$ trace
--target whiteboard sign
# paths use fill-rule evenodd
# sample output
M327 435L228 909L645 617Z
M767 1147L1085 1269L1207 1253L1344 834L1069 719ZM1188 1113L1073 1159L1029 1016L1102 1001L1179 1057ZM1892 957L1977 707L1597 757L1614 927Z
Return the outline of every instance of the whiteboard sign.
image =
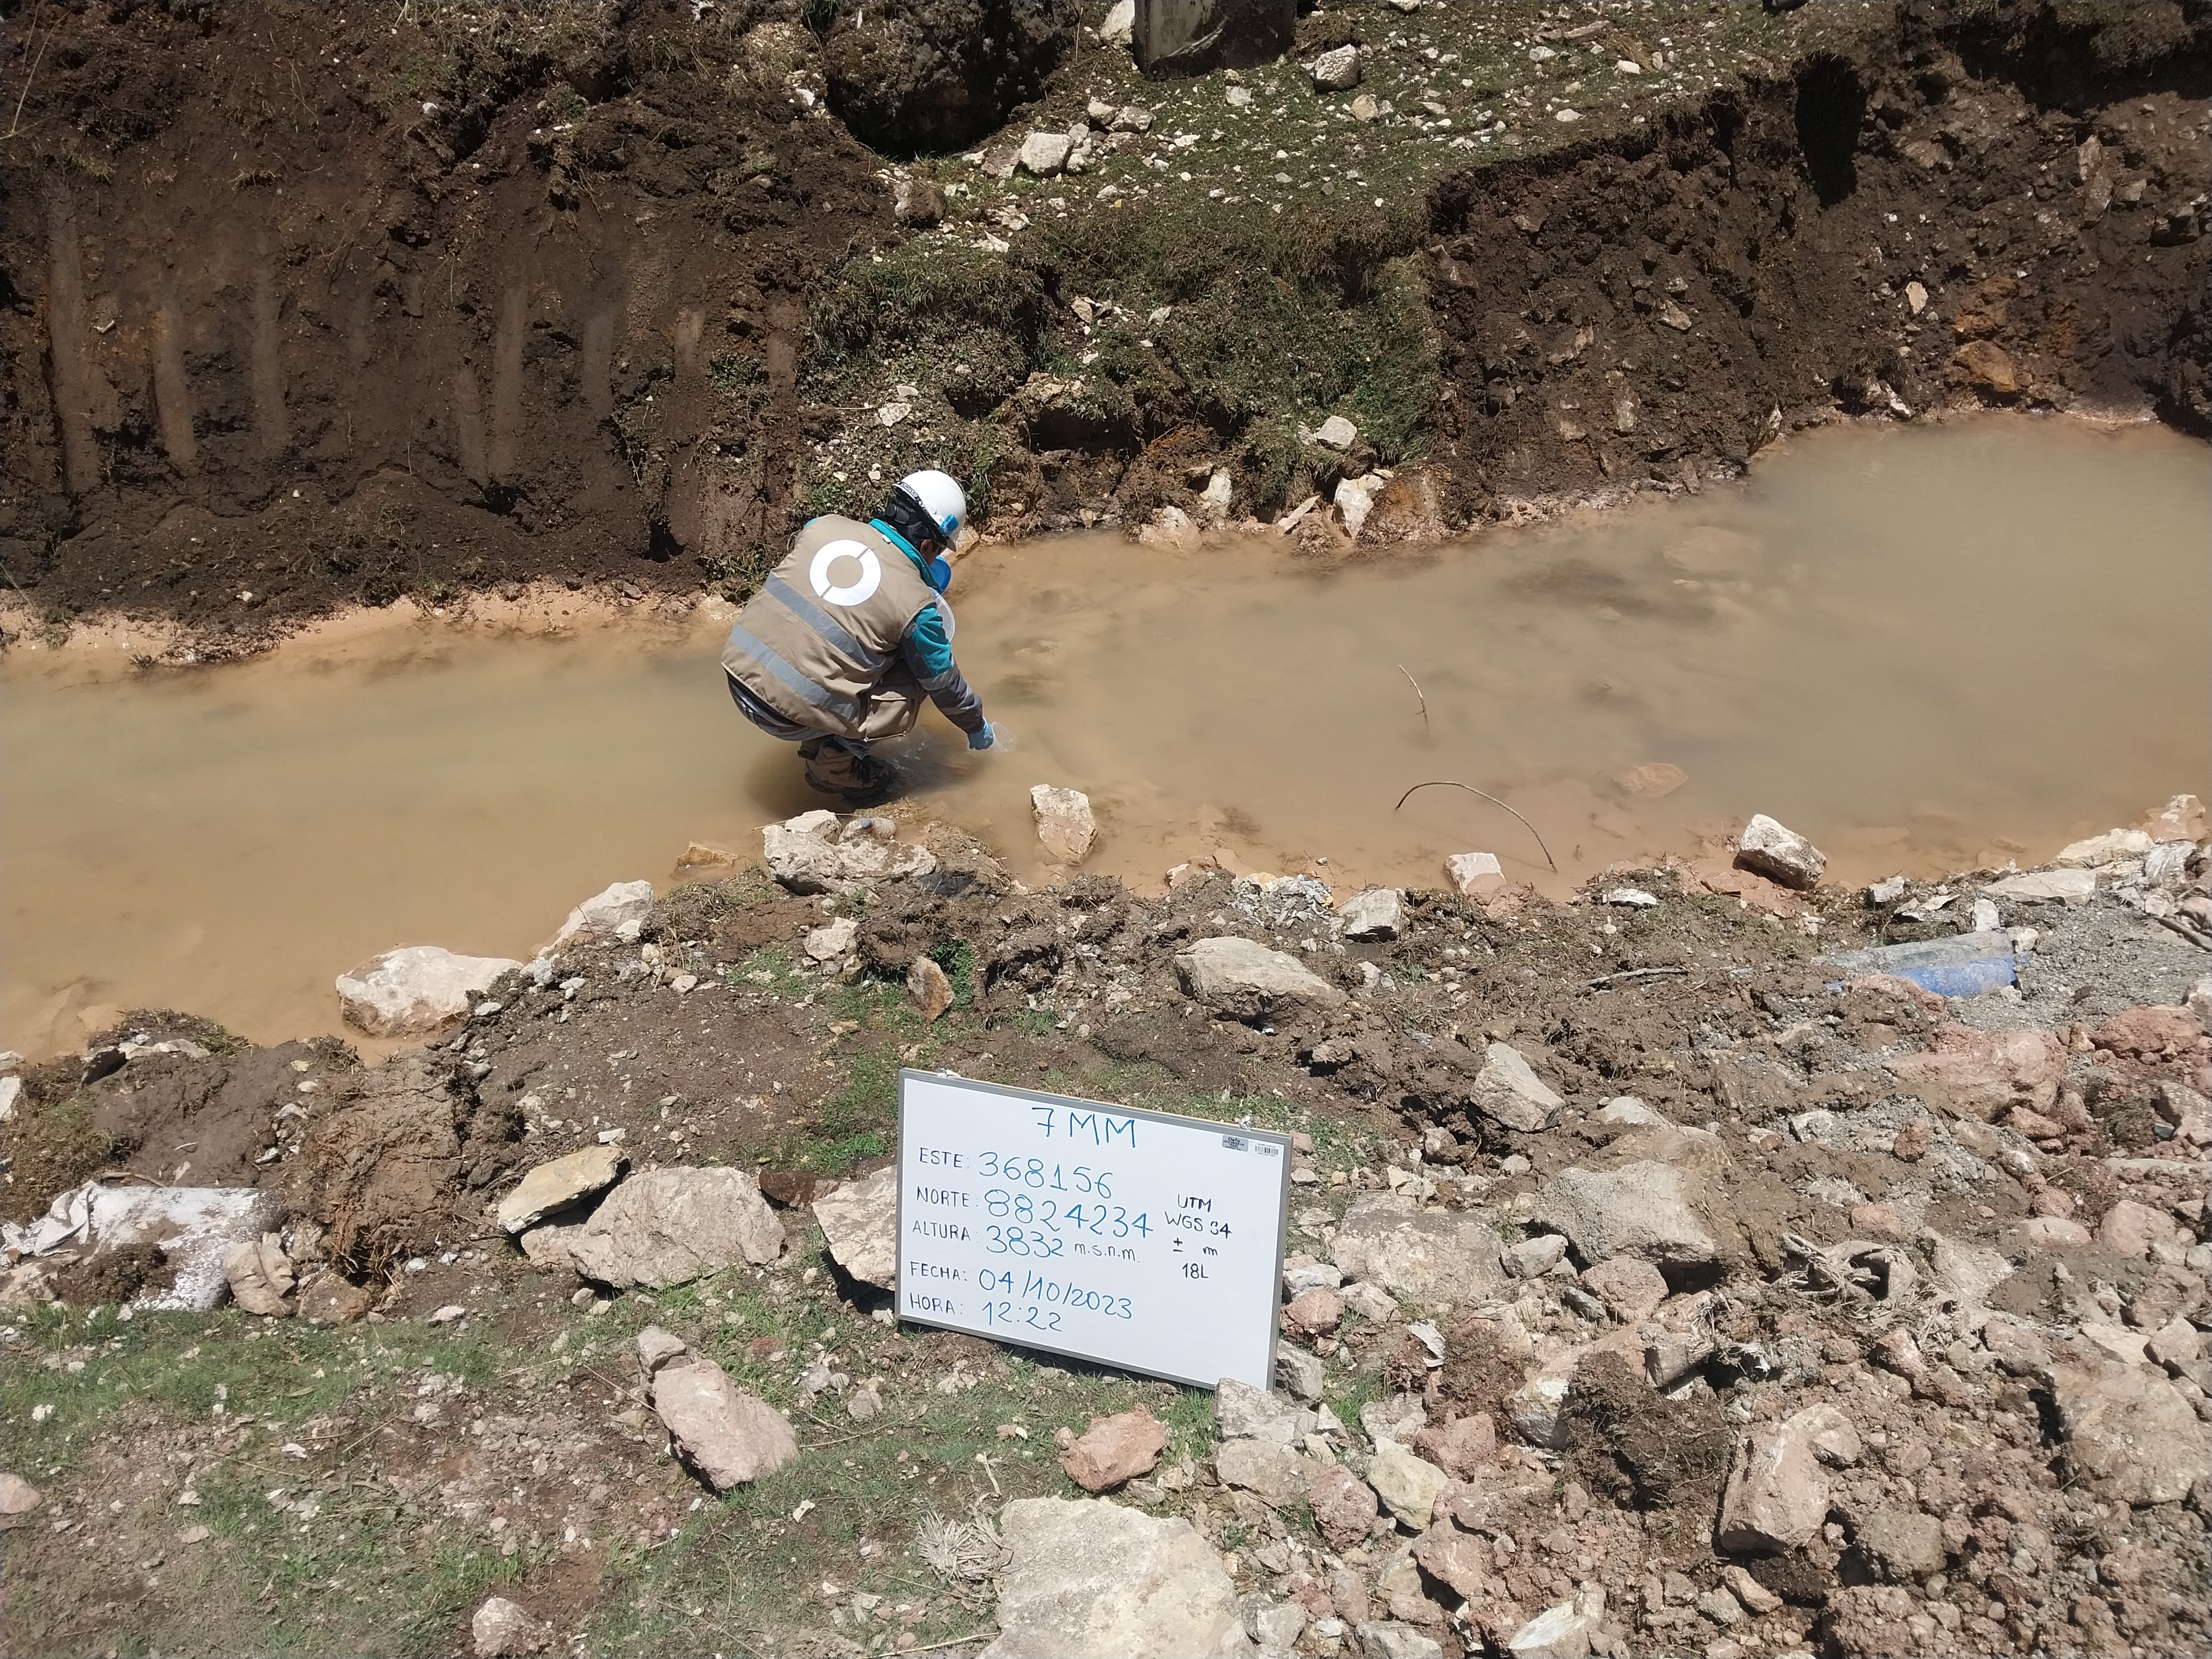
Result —
M901 1318L1212 1389L1224 1376L1264 1389L1271 1383L1291 1158L1287 1136L908 1070L901 1073L897 1310Z

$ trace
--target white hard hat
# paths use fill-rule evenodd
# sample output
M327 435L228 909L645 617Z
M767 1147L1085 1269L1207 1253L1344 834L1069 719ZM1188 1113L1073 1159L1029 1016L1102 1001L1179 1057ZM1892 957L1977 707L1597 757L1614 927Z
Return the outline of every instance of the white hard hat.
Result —
M957 480L939 470L925 470L905 476L898 487L914 498L937 526L948 545L957 544L968 512L964 492Z

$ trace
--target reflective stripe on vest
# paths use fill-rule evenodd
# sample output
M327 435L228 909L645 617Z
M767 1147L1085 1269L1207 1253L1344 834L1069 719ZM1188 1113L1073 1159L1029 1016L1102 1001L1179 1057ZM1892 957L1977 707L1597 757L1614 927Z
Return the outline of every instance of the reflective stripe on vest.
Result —
M727 647L741 652L780 682L810 703L851 724L858 720L858 711L854 705L837 696L794 668L773 650L737 624L731 631Z
M763 585L763 591L781 603L819 635L874 672L879 672L889 659L883 654L868 649L818 606L777 574L770 574Z

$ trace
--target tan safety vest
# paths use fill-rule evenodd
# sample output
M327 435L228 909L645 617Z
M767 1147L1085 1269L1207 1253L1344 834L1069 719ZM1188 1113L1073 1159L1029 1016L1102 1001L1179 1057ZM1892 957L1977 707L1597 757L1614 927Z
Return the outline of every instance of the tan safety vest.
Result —
M861 737L873 690L898 659L901 641L913 621L936 597L906 553L872 526L832 514L807 524L789 553L739 615L720 659L726 672L795 724L848 738Z

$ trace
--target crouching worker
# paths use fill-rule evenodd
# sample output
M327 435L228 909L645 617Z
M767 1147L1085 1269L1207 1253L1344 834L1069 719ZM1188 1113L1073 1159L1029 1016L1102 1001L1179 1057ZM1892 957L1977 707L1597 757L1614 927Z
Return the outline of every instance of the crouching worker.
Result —
M809 785L857 807L883 800L896 782L896 769L868 747L915 726L925 694L977 750L992 747L994 732L951 655L952 617L942 598L951 573L945 555L956 543L967 511L963 490L944 471L925 471L908 475L894 488L881 515L867 524L831 514L806 525L790 552L740 614L721 657L732 696L749 721L772 737L797 743Z

